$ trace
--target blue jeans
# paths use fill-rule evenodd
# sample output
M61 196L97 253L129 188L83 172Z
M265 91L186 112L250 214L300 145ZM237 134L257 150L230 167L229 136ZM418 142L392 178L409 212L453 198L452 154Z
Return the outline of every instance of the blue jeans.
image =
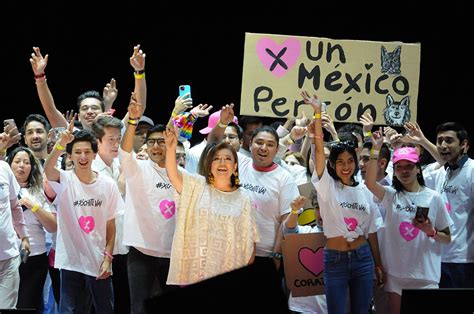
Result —
M441 271L440 288L474 288L474 263L441 263Z
M95 309L95 313L114 314L113 305L113 290L111 277L104 280L98 280L94 277L77 272L62 269L60 272L61 278L61 295L59 307L59 313L63 314L68 313L89 313L89 308L90 304L88 301L89 294L92 298L92 301Z
M349 290L351 303L350 305L352 314L359 313L368 314L372 295L372 291L374 271L374 263L369 245L366 243L356 249L349 251L338 251L325 248L324 253L324 274L325 290L328 313L346 314L345 308L348 288Z

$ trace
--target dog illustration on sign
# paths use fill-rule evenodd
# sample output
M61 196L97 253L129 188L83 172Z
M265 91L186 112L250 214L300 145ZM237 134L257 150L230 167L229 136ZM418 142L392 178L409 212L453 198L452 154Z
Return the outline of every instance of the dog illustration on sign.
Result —
M409 96L405 96L401 101L395 101L389 93L386 97L386 106L383 112L384 119L386 124L396 126L403 126L406 122L410 121L411 116L411 112L409 106Z

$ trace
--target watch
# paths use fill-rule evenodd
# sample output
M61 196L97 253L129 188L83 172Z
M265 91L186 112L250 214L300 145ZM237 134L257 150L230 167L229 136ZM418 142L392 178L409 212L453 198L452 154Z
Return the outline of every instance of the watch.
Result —
M282 254L278 252L271 252L270 255L271 258L280 259L278 260L282 259Z

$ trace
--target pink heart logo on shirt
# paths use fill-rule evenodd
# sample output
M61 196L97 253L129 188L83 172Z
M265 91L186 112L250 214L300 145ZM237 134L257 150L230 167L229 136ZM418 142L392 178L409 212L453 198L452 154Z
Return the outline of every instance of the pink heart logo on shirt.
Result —
M164 199L166 200L162 200L159 205L160 210L165 219L170 219L174 215L176 210L175 203L176 202L168 200Z
M353 218L348 218L344 217L344 221L346 224L349 231L354 231L358 225L358 223L357 219Z
M446 202L445 206L449 214L450 212L451 214L452 209L450 203L448 202Z
M320 275L323 271L324 267L323 259L324 253L323 247L318 248L314 252L311 248L304 247L299 250L298 255L299 261L302 266L316 277Z
M81 216L79 219L79 224L81 229L88 234L94 229L95 225L94 218L91 216Z
M275 77L281 77L285 75L287 71L293 67L299 57L301 48L298 40L294 38L289 38L281 44L277 44L271 38L261 38L256 45L256 51L258 57L266 69L270 71Z
M410 241L416 238L420 230L420 229L417 228L412 224L408 222L402 222L399 227L399 231L401 235L406 241Z

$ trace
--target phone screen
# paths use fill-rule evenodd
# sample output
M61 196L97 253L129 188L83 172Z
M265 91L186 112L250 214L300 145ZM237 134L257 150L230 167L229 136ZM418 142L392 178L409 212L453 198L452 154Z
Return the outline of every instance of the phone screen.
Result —
M188 98L191 98L191 89L190 85L180 85L179 88L179 96L183 96L187 94L188 94Z
M424 222L428 217L429 208L427 207L425 207L417 206L416 215L415 214L415 219L420 222Z

